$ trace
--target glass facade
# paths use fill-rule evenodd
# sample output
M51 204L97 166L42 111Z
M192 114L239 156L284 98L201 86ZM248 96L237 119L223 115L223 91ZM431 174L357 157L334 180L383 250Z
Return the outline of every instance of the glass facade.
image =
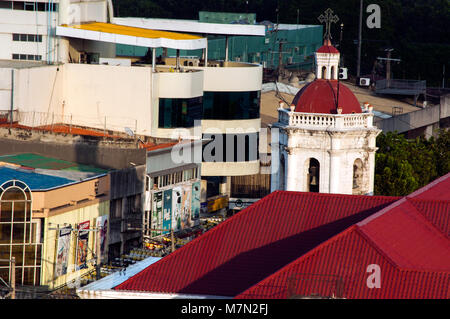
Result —
M203 134L203 139L211 139L211 142L203 146L203 162L245 162L254 161L259 159L258 145L259 145L259 133L249 133L247 134Z
M15 256L16 268L16 283L24 285L39 285L40 280L41 252L42 246L39 242L38 233L38 224L32 220L31 202L31 193L27 185L19 181L16 180L7 182L0 186L0 259L10 259ZM0 262L0 277L7 282L11 282L10 262Z
M256 119L260 117L260 91L250 91L248 92L204 92L203 101L203 119L227 120Z
M197 97L193 98L184 99L170 98L159 98L159 122L158 124L159 128L185 128L194 127L194 120L201 120L202 116L202 97Z

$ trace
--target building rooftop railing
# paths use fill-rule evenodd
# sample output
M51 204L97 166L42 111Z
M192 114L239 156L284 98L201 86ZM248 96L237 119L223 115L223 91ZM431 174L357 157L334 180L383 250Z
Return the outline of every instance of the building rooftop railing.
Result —
M350 114L317 114L297 112L292 112L288 109L280 108L278 110L279 117L278 118L278 122L289 126L310 129L322 129L326 128L333 129L343 129L366 128L373 128L373 112Z

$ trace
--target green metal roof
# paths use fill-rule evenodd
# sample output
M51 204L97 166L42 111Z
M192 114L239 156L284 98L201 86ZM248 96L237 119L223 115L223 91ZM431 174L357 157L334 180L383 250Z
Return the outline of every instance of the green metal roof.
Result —
M67 161L57 159L36 154L30 153L22 153L24 154L6 155L0 156L0 162L5 162L9 163L28 167L33 168L45 169L60 170L74 171L81 172L89 172L101 174L107 172L107 170L99 168Z

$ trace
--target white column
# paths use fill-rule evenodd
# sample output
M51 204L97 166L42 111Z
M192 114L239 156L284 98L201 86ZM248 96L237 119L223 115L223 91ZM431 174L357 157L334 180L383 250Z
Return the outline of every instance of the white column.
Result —
M329 153L330 157L329 176L329 193L343 193L341 188L340 190L340 168L341 170L340 163L340 151L332 150L330 150Z
M69 41L67 38L63 37L59 37L58 40L58 62L66 63L69 62ZM68 24L69 24L69 11L70 1L68 0L60 0L59 3L59 10L58 14L59 20L59 25Z
M227 62L229 58L229 40L228 36L226 36L225 41L225 62Z
M296 179L297 165L296 156L291 149L286 152L287 159L287 163L285 171L286 179L286 190L291 191L298 191L298 189L296 189Z

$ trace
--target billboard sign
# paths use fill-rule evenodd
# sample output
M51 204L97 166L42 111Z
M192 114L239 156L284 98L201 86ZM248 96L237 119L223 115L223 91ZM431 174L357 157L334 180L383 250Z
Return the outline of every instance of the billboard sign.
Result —
M107 242L108 222L108 217L109 216L105 215L103 216L99 216L96 220L96 227L98 230L97 240L100 240L100 257L103 262L106 258L107 250Z
M174 232L181 230L181 226L182 204L182 188L180 187L175 187L173 188L172 197L172 228Z
M66 227L59 230L59 234L57 250L56 262L55 277L58 277L67 274L68 261L69 257L70 246L71 234L71 227Z
M82 223L78 224L78 229L77 252L77 270L83 269L87 268L87 262L88 246L89 232L88 230L90 226L90 221L87 221Z
M191 227L191 211L192 191L192 184L189 183L182 186L182 208L181 225L181 229L185 229L186 228Z
M171 229L172 227L172 189L167 189L169 190L164 190L163 195L163 215L162 228L165 229ZM166 231L162 234L166 234L170 232Z
M200 204L201 188L201 184L200 182L196 182L192 184L192 198L191 209L192 219L194 226L195 226L199 224L200 212Z
M162 222L163 200L163 191L153 192L153 197L151 219L151 228L154 229L161 229L162 227ZM156 236L160 234L162 232L152 232L152 236Z

